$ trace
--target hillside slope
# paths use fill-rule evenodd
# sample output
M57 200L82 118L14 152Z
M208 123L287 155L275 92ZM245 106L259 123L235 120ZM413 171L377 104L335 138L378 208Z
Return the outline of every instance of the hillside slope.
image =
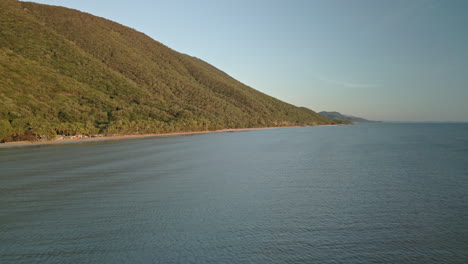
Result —
M74 10L65 8L11 0L0 0L0 139L10 136L14 139L41 136L52 137L57 134L90 134L95 133L118 134L153 133L206 130L229 128L327 124L333 121L310 110L290 105L253 89L237 81L209 64L198 59L175 51L139 32L111 21Z
M318 113L320 114L331 119L337 120L340 121L358 123L368 123L379 122L377 121L373 121L362 118L349 115L345 115L335 111L327 112L328 111L323 111Z

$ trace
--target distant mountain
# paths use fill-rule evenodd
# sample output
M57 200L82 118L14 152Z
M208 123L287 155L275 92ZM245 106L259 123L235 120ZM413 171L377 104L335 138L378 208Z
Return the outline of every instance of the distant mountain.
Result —
M133 134L209 130L232 128L329 124L337 122L306 108L297 107L274 98L245 85L204 61L175 51L139 32L111 21L71 9L13 0L0 0L0 140L6 137L17 140L28 134L31 138L39 136L53 137L58 134L66 135L98 133L113 134Z
M353 122L354 123L361 123L380 122L378 121L373 121L362 118L349 115L345 115L338 112L331 112L323 111L318 113L320 114L331 119L343 121Z

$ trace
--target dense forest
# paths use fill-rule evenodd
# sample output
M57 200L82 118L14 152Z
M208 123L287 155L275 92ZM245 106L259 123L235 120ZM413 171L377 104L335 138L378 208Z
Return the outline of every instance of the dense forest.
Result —
M29 140L40 138L53 138L57 135L96 134L140 134L256 127L327 124L340 122L320 115L309 109L288 104L248 87L200 59L176 52L142 33L108 20L70 9L12 0L0 0L0 141Z

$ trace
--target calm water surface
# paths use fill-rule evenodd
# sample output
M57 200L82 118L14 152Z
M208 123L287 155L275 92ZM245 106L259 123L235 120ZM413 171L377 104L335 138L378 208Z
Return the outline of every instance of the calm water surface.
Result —
M0 149L0 263L468 263L468 124L388 124L384 123L334 127L290 128L130 140L6 149Z

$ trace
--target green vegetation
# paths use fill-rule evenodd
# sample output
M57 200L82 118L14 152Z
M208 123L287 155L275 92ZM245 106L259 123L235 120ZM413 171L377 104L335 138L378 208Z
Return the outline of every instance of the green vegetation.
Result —
M321 111L323 112L319 112L319 114L331 119L335 120L339 122L360 123L369 123L380 122L378 121L373 121L358 117L347 115L342 114L338 112L333 112Z
M37 137L52 138L57 135L90 134L100 133L109 134L134 134L210 130L229 128L327 124L335 122L308 109L296 107L259 92L235 80L223 72L196 58L176 52L141 33L116 23L71 9L10 0L0 0L0 139L10 140L33 139Z

